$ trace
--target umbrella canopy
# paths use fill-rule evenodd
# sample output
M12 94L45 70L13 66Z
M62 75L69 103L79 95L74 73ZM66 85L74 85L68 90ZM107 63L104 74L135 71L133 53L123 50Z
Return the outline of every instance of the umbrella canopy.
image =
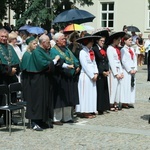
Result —
M140 30L135 26L127 26L127 30L133 32L140 32Z
M44 33L44 29L40 27L32 27L26 30L29 31L27 32L38 35L39 34L43 34Z
M86 24L82 24L82 26L86 29L84 30L91 31L95 30L95 28L91 26Z
M19 31L22 30L26 30L32 27L32 26L29 25L25 25L21 27L20 26Z
M79 24L87 22L92 22L95 17L95 16L88 12L84 10L75 9L71 9L66 11L65 11L61 13L54 19L53 23L66 23L70 22L71 23L75 23Z
M75 24L70 24L72 25L67 25L69 26L65 27L64 32L71 31L82 31L86 29L81 25Z

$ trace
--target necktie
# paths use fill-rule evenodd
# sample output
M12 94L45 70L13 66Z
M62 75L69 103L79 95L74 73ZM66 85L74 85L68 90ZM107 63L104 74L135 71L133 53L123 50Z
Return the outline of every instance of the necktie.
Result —
M95 57L94 52L95 51L91 50L89 51L90 57L90 59L93 61Z
M132 50L129 48L129 52L131 56L131 59L133 59L134 54Z
M106 51L104 49L100 49L100 52L102 56L106 56Z

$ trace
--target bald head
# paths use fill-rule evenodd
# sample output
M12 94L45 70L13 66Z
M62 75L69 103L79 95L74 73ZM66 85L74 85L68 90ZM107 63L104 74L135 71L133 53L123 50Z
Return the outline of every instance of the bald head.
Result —
M39 39L39 43L42 48L46 50L49 50L50 48L50 40L48 36L44 34L42 35L41 35Z
M49 37L46 35L44 34L39 37L39 41L40 45L43 41L49 40Z

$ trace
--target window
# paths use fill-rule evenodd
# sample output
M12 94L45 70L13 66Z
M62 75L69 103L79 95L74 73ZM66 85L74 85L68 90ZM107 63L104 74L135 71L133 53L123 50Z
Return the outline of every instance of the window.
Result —
M148 28L150 28L150 10L148 10Z
M102 7L101 16L101 25L102 27L106 27L113 28L114 26L114 3L101 3Z

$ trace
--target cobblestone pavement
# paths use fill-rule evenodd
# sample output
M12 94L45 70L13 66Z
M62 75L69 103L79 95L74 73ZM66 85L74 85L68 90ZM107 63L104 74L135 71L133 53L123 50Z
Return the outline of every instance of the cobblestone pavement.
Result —
M66 124L62 126L56 126L52 129L48 129L41 132L32 131L31 129L27 129L24 133L21 126L13 126L12 134L9 137L8 131L4 128L0 128L0 150L21 150L19 149L26 150L150 150L150 124L148 124L148 117L150 113L150 104L148 101L150 94L150 83L146 81L147 77L147 73L146 66L141 66L136 76L137 80L137 87L135 109L124 109L121 111L115 112L111 112L97 117L93 119L78 119L78 123L74 124Z

